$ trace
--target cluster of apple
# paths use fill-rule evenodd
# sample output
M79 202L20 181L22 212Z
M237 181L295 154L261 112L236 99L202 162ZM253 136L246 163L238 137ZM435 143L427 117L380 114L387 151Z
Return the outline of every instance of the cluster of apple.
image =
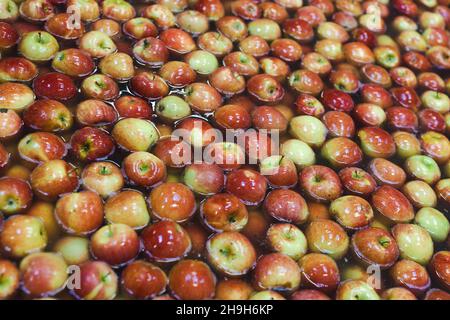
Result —
M151 3L132 3L122 0L0 0L0 298L157 299L412 299L450 299L450 4L449 0L235 0L157 0ZM216 141L207 133L212 129L237 133L255 129L257 133L242 146L232 141ZM177 161L182 154L212 146L217 163ZM258 156L256 164L245 163L254 150ZM174 138L173 131L182 128L188 135Z

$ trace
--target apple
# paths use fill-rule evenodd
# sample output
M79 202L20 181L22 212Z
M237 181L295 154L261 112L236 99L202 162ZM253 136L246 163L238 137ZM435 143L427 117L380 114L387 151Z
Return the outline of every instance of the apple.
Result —
M334 137L339 137L352 138L355 133L355 123L352 117L348 114L344 112L340 111L329 111L322 115L322 121L326 127L328 131L329 136Z
M27 86L23 84L11 82L0 83L0 109L12 110L17 112L21 112L28 107L34 103L35 99L35 95L33 91Z
M68 8L69 7L75 8L79 10L80 14L80 18L85 22L92 22L98 19L100 15L100 8L98 3L94 0L67 0L66 4Z
M41 253L33 253L25 257L20 263L20 273L22 281L22 290L30 297L38 298L56 295L59 292L64 289L68 277L67 270L68 266L61 255L54 253L43 252Z
M116 297L118 290L118 278L116 274L107 263L100 261L88 261L80 264L80 286L73 289L71 291L76 298L86 300L111 300Z
M248 169L238 169L234 170L227 175L225 190L241 199L244 204L249 205L257 205L261 203L264 199L266 193L267 187L267 183L265 179L262 175L255 171Z
M109 223L116 223L125 224L135 229L140 229L145 227L150 221L150 216L144 196L138 191L130 189L126 189L109 197L104 206L105 218Z
M193 191L198 194L203 195L211 195L216 194L221 192L224 187L225 183L225 176L223 170L219 166L215 164L203 163L194 163L187 166L184 171L183 178L184 183Z
M231 277L241 276L247 273L255 265L256 257L256 252L252 244L247 237L236 231L226 231L221 233L218 233L209 238L206 244L206 253L208 261L216 270L225 275Z
M407 223L414 219L414 211L412 206L408 199L405 195L396 189L387 185L383 185L376 190L376 191L372 193L371 200L371 204L373 209L376 214L378 214L390 224L401 223Z
M44 225L49 243L54 241L61 236L61 230L58 224L54 215L54 204L49 202L39 201L34 201L33 203L25 213L25 214L29 216L33 216L41 219Z
M7 22L1 21L0 24L0 48L2 51L7 50L16 45L19 40L19 36L20 37L18 32L13 25Z
M20 276L19 271L15 264L8 260L0 259L0 300L4 300L12 298L18 290L20 283Z
M143 260L137 260L127 265L123 271L121 277L121 284L125 291L130 295L138 299L151 299L164 293L168 282L168 278L164 271L158 267L150 263Z
M79 48L85 51L90 54L94 58L102 58L117 51L117 47L111 38L105 33L101 31L97 31L93 30L95 31L90 31L84 34L79 40Z
M317 148L321 147L325 141L327 133L327 130L325 126L320 120L315 117L306 115L303 115L292 118L290 122L290 132L293 137L301 140L309 145L309 146Z
M44 200L54 200L61 194L74 191L79 185L78 175L75 167L63 160L57 159L42 163L33 170L30 177L30 183L35 195Z
M320 291L313 289L303 289L295 292L291 295L290 300L332 300L328 296Z
M77 88L72 78L64 74L56 72L50 72L45 74L41 74L33 80L33 89L37 97L42 99L52 99L60 101L64 101L72 99L77 93Z
M158 30L154 23L150 19L143 17L137 17L126 21L123 25L123 33L129 37L133 39L139 40L148 37L156 37L158 34Z
M449 290L450 286L449 267L450 255L450 251L439 251L434 254L430 262L429 267L431 275L444 290Z
M415 223L423 228L429 233L431 237L434 242L444 242L447 238L450 231L450 224L448 220L444 214L438 210L434 208L430 207L422 207L416 214L414 220Z
M309 213L308 208L306 202L300 194L292 190L282 189L271 190L264 201L264 208L267 213L274 218L278 220L299 225L305 223L308 218Z
M1 252L12 258L22 258L33 252L38 252L43 250L47 245L47 234L42 219L37 217L18 214L12 216L4 222L0 236Z
M244 228L248 221L248 212L246 207L239 198L234 195L227 193L218 193L204 200L200 206L200 215L203 221L209 229L216 232L223 231L239 231Z
M136 257L140 253L141 245L138 235L130 226L124 224L112 223L104 226L97 230L92 236L90 240L90 247L93 257L97 260L103 261L114 267L119 267L125 265Z
M389 274L395 286L399 286L407 289L417 296L421 296L429 289L431 284L431 280L429 275L426 269L421 265L411 260L404 259L399 261L389 270Z
M314 165L305 168L300 172L299 179L299 185L308 197L315 201L324 202L332 201L338 198L343 192L341 183L338 175L331 169L327 167L319 165Z
M112 131L112 136L120 147L128 151L146 151L150 148L156 143L159 138L159 133L153 123L149 121L143 119L133 118L125 118L116 123Z
M133 55L136 60L142 64L147 65L154 68L163 66L168 60L169 56L169 51L166 45L162 40L152 37L147 37L140 40L134 44L132 51Z
M341 226L332 220L322 219L318 219L309 223L305 231L305 235L308 243L309 251L316 253L321 253L326 254L334 259L338 260L344 257L348 250L350 241L348 236ZM327 233L327 237L322 236Z
M113 123L118 119L118 115L116 111L113 107L106 103L100 100L92 99L87 99L77 104L75 111L75 117L77 122L83 126L107 126Z
M23 36L18 45L18 49L23 56L31 61L42 62L51 60L59 50L59 45L56 39L49 33L45 31L31 31Z
M321 149L321 153L322 157L326 159L333 167L339 168L355 166L361 162L363 158L363 153L358 145L354 142L348 138L344 137L337 137L326 141Z
M263 159L260 163L260 170L261 174L265 176L269 185L273 188L288 187L292 187L297 183L298 179L297 170L295 165L293 161L286 157L279 155L273 155Z
M267 232L267 241L269 246L273 251L288 255L288 256L297 261L306 254L307 250L307 242L306 238L303 233L299 228L294 225L287 223L279 223L271 225Z
M81 182L84 189L92 191L97 193L103 198L107 198L119 192L122 188L124 184L124 180L122 173L120 169L115 163L107 161L98 161L87 165L83 169L81 176Z
M427 183L431 185L435 184L439 180L441 176L441 172L439 167L435 160L430 157L423 155L414 155L408 158L407 158L404 164L405 171L413 178L420 180L422 180Z
M205 83L195 82L188 85L185 89L185 94L184 99L190 106L194 110L200 113L206 113L210 112L215 111L214 116L216 120L220 119L219 110L223 102L223 98L221 94L213 87ZM247 123L249 116L248 111L243 111L242 119L239 118L239 114L235 115L237 123L240 119L243 123ZM216 122L220 124L221 120Z
M79 265L89 260L90 259L89 242L87 238L72 236L66 236L57 240L53 247L53 252L60 254L64 259L68 265Z
M38 131L55 132L64 131L70 129L73 124L73 116L69 109L63 104L55 100L45 99L47 100L38 100L29 106L23 113L23 121L26 126Z
M375 158L370 161L368 165L369 171L373 178L377 181L379 185L388 185L396 188L400 188L405 182L407 177L405 171L399 166L390 161L383 158Z
M86 235L92 233L100 227L103 222L103 205L102 200L99 195L91 191L81 191L79 192L74 192L65 194L56 202L55 211L55 215L59 223L68 234L75 235Z
M340 273L336 262L330 257L324 254L316 253L310 253L303 256L298 262L301 272L302 283L305 287L318 290L323 293L328 294L334 292L339 284L340 280Z
M259 291L266 290L294 291L299 287L301 280L301 270L297 263L290 257L281 253L270 253L259 257L256 263L256 265L252 273L253 286Z
M153 20L160 29L166 29L175 25L176 21L174 14L170 10L169 8L163 5L159 4L154 4L145 7L142 14L145 17Z
M217 280L214 274L206 263L198 260L190 260L186 259L179 262L170 270L169 277L169 287L175 298L186 300L198 300L211 299L214 297L216 284Z
M384 300L417 300L416 296L409 290L405 288L401 287L393 287L382 292L381 297Z
M74 22L72 13L66 12L58 13L50 17L45 23L44 29L52 35L60 39L69 41L79 39L85 32L85 28L83 22Z
M372 175L360 168L356 167L348 167L339 171L339 177L341 180L343 186L349 193L362 196L366 196L370 194L375 190L377 185L375 180Z
M125 118L134 118L151 119L152 113L152 107L145 100L138 97L131 96L125 95L117 99L114 103L114 105L120 117Z
M406 197L410 200L414 207L418 208L431 207L435 207L437 203L437 196L433 189L426 182L419 180L413 180L408 182L402 187L402 191Z
M372 222L374 218L374 214L371 205L364 199L358 196L350 195L347 195L340 197L331 202L329 209L330 214L334 217L339 224L348 230L355 230L362 229L366 227Z
M95 63L91 56L86 52L80 49L71 48L65 50L59 51L55 56L52 61L52 67L55 71L66 74L66 75L76 77L83 77L88 75L92 73L95 69Z
M363 281L359 280L347 280L339 284L336 294L336 300L380 300L380 298L376 291L367 283Z
M31 188L28 182L21 179L8 177L2 177L0 180L0 210L7 215L17 214L22 212L30 206L33 196Z
M290 139L283 142L280 147L280 154L285 157L293 161L299 170L309 166L314 164L316 161L316 157L311 147L304 142L298 139Z
M50 160L61 159L67 155L67 149L65 143L61 138L54 134L46 132L35 132L27 135L20 140L18 146L19 155L24 159L31 162L45 162Z
M0 62L0 82L9 82L7 81L16 82L27 82L32 80L38 75L38 71L37 67L34 63L27 59L19 57L4 57Z
M396 145L396 155L402 159L405 159L411 156L421 154L421 148L419 140L414 134L408 132L402 131L397 131L392 134L392 136Z
M164 221L159 221L145 228L142 232L141 236L145 252L151 260L158 262L171 262L181 260L190 252L192 245L189 235L178 223L168 220L162 220Z
M136 14L136 10L131 4L124 0L106 0L101 3L101 9L102 13L105 17L110 18L119 22L124 22L133 18Z
M23 121L20 115L14 111L9 109L0 109L0 141L6 141L6 142L15 138L19 135L23 126Z
M400 252L400 256L404 259L408 259L423 265L426 265L432 257L434 249L433 241L428 231L419 225L411 224L397 224L392 229L392 234L398 245Z
M215 299L218 300L248 300L253 291L252 287L249 283L244 280L240 279L225 279L218 282L216 286Z
M102 58L99 64L99 68L102 73L118 81L124 82L132 78L135 72L132 58L128 54L121 52L115 52L108 55Z
M450 294L449 294L445 291L439 289L433 288L435 289L429 289L426 293L424 300L450 300Z
M255 292L250 296L249 300L255 300L259 301L266 300L270 301L275 300L286 300L282 295L275 291L271 290L262 290L264 291Z

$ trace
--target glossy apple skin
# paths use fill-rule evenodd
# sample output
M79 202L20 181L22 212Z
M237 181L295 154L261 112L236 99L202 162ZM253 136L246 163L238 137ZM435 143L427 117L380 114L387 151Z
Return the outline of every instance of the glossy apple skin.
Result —
M368 166L370 173L378 183L380 185L388 185L396 188L400 188L404 184L406 180L406 173L402 168L390 161L382 158L376 158L371 160Z
M300 44L294 40L287 38L277 39L272 42L270 46L272 51L275 56L287 62L291 62L299 60L302 54L302 48Z
M77 193L69 193L61 197L57 202L55 208L55 214L57 219L61 226L65 229L67 233L77 235L86 235L93 232L99 228L103 221L103 204L101 198L96 193L89 191L82 191Z
M200 204L200 214L205 224L213 231L239 231L247 224L248 218L248 212L246 207L239 198L231 194L225 193L218 193L208 198Z
M164 271L158 267L150 263L143 260L138 260L129 264L123 271L121 277L121 282L122 286L127 293L133 297L139 299L151 299L165 292L168 282L168 278Z
M380 298L375 290L366 281L360 280L347 280L340 283L337 290L336 295L336 300L380 300Z
M15 178L7 177L2 177L0 180L0 210L7 215L16 214L22 212L30 206L33 195L30 187L29 183L23 180Z
M63 258L59 254L45 252L47 253L32 253L23 259L20 264L20 270L22 281L22 289L29 297L43 297L52 296L63 290L68 276L67 273L67 265Z
M3 144L0 143L0 169L1 169L7 166L11 155L3 145Z
M353 120L347 113L338 111L328 111L323 115L322 120L328 130L328 133L333 137L345 137L350 138L354 136L355 132L355 124Z
M302 190L306 193L308 197L315 201L329 202L334 200L340 196L343 191L341 182L338 175L331 169L327 167L319 165L315 165L304 168L299 175L299 183Z
M175 265L170 271L169 276L169 287L175 298L185 300L198 300L211 299L214 297L216 284L217 280L214 274L211 270L208 265L201 261L197 260L182 260Z
M111 124L115 122L118 118L117 112L111 106L100 100L93 99L89 99L81 102L77 105L75 111L75 115L76 121L80 124L84 126L106 126Z
M79 299L88 300L111 300L115 298L118 290L118 278L116 274L107 263L100 261L88 261L80 265L81 276L80 281L80 287L72 289L72 293Z
M2 277L6 283L2 287L0 291L0 300L4 300L12 298L16 293L19 287L20 281L20 274L18 269L15 264L8 260L2 259L0 261L0 274L2 274Z
M261 256L257 261L253 272L253 285L258 291L265 290L295 291L299 287L301 280L300 268L294 260L288 256L280 253L272 253Z
M339 176L341 180L343 187L350 193L357 195L366 196L372 193L376 189L377 185L375 180L372 175L360 168L356 167L349 167L343 169L339 171Z
M357 259L365 265L367 266L375 264L379 266L383 269L386 269L392 266L397 260L399 256L399 249L394 238L390 234L388 231L382 229L369 227L363 230L358 231L352 236L351 245L352 252Z
M391 230L392 234L397 242L400 252L400 256L405 259L409 259L423 265L426 265L432 257L434 249L434 245L431 237L427 230L420 226L415 224L396 224Z
M403 259L394 264L389 271L390 276L394 284L394 285L406 288L415 294L416 296L421 297L429 288L431 284L431 280L427 271L424 267L417 263L411 260Z
M137 118L150 119L152 115L152 111L151 107L145 100L138 97L130 96L123 96L115 101L114 105L120 117L127 118Z
M51 132L57 132L67 130L71 128L73 124L73 116L68 108L63 104L55 100L46 99L44 100L38 100L26 109L23 114L23 120L25 125L35 130Z
M340 225L331 220L321 219L317 219L317 220L310 222L306 229L305 234L308 241L309 249L313 252L326 254L337 260L342 258L348 251L350 241L348 236ZM327 237L323 237L323 233L327 234Z
M302 289L295 292L290 296L290 300L331 300L331 298L327 296L327 295L320 291L315 289Z
M42 251L47 245L48 238L44 225L41 218L25 215L14 215L3 223L2 230L0 234L0 242L2 254L3 254L12 258L22 258L31 253Z
M79 160L83 161L87 161L102 160L107 158L113 153L115 149L115 145L113 140L109 134L105 131L97 128L85 127L74 132L70 139L71 151Z
M84 167L81 176L82 185L85 189L96 192L102 197L105 198L112 195L121 190L124 184L124 180L121 172L118 166L111 162L105 161L99 161L90 164Z
M1 21L3 22L0 22L0 46L1 50L10 48L13 46L18 43L19 38L19 34L15 28L10 23Z
M160 33L160 38L165 44L169 50L175 53L181 54L185 54L190 52L196 49L196 45L192 37L186 32L180 29L170 28Z
M225 279L217 283L215 297L216 300L248 300L251 294L254 290L251 285L244 280L238 279Z
M140 151L142 152L134 152L129 155L123 160L122 167L124 173L130 184L146 187L150 187L158 184L162 182L166 177L166 167L162 160L150 153Z
M35 195L44 200L53 200L61 194L74 191L79 185L79 180L75 167L63 160L51 160L41 164L32 171L30 178L30 183Z
M29 134L22 138L18 145L19 155L24 159L31 162L43 162L51 160L60 159L66 156L67 152L67 148L64 141L59 137L51 133L45 132L35 132Z
M169 93L169 87L163 78L157 75L150 72L145 71L141 71L136 74L130 81L130 86L132 91L142 97L147 98L151 100L161 98L165 96Z
M428 290L425 295L424 300L450 300L450 294L445 291L438 289L435 288Z
M164 137L161 139L159 139L152 150L152 153L164 162L167 167L174 168L181 168L186 166L190 162L191 156L191 148L189 144L185 141L180 138L177 138L173 136L168 137ZM177 161L173 161L175 157Z
M331 202L329 209L330 214L335 217L336 221L347 230L356 230L364 228L369 225L372 221L374 217L373 211L369 203L364 199L360 197L351 195L347 195L338 198Z
M155 223L145 228L142 233L141 236L146 254L153 260L159 262L171 262L180 260L188 254L192 247L191 241L188 233L180 225L173 221L167 220L163 220Z
M46 74L38 76L33 82L33 88L36 95L40 98L54 99L60 101L64 101L69 100L75 96L77 92L77 89L72 79L68 76L64 74L55 72L51 72Z
M18 136L23 126L23 120L15 111L6 109L0 109L0 140L7 141L14 138Z
M277 189L271 191L267 196L264 202L264 209L269 215L277 220L284 222L292 223L297 225L302 224L307 220L309 213L307 204L303 197L298 193L292 190L284 189Z
M105 215L105 219L110 223L119 223L126 224L135 229L140 229L146 226L150 222L150 217L145 199L144 198L143 194L138 191L130 189L125 189L120 192L110 197L106 202L104 207Z
M344 137L337 137L326 141L322 147L321 152L322 156L335 168L341 168L354 166L361 162L363 158L363 152L356 143L349 139Z
M410 109L403 107L398 107L394 106L387 109L386 114L388 126L393 130L401 130L414 133L418 130L419 126L419 120L416 114Z
M314 289L326 294L330 294L335 291L340 281L340 275L338 267L335 261L327 255L318 253L309 253L301 258L298 263L301 271L302 283L308 288Z
M194 213L197 208L193 192L186 186L180 183L167 182L158 186L151 191L149 199L149 204L152 210L152 214L159 219L167 219L179 222L183 222L189 219Z
M363 101L367 103L373 103L385 109L393 105L392 97L388 91L379 85L375 84L364 84L360 90L362 97Z
M267 183L265 178L257 172L252 170L246 169L238 169L231 172L227 175L227 179L225 187L225 190L230 193L235 195L243 201L247 205L257 205L261 203L264 199L266 193L267 187Z
M71 48L58 52L52 62L52 67L55 71L63 73L69 76L76 77L83 77L88 75L92 73L95 69L95 63L89 54L82 50L73 48Z
M89 260L90 256L89 247L89 240L85 238L81 237L69 236L64 236L66 237L59 238L53 246L52 251L62 256L68 265L78 265Z
M392 223L406 223L410 221L414 218L414 211L412 206L408 199L401 192L396 189L388 185L384 185L380 187L372 194L371 203L375 211Z
M409 290L405 288L401 287L394 287L384 291L381 295L382 300L417 300L416 296Z
M154 145L159 140L159 133L154 124L154 123L147 120L136 118L123 118L115 124L111 132L111 134L119 147L126 151L134 152L135 151L146 151Z
M348 112L352 111L354 107L354 103L351 97L347 94L341 91L334 89L327 89L322 92L321 99L322 103L328 108L335 111L339 111Z
M13 110L17 112L21 112L32 104L35 100L35 93L27 86L23 84L19 83L10 82L0 83L0 109L8 109Z
M254 267L257 256L256 251L249 239L240 233L235 231L226 232L218 233L209 238L206 244L206 255L210 265L218 271L226 276L233 277L238 277L246 274Z
M202 163L198 164L194 163L186 167L183 177L184 183L189 187L195 192L201 195L212 195L221 192L225 184L225 177L223 171L220 167L215 164Z
M437 282L444 290L449 291L450 289L450 251L439 251L434 254L432 258L428 267L430 272L432 276Z
M434 110L427 108L426 109L422 109L418 114L419 123L421 131L425 132L428 131L445 132L446 128L445 119L440 113Z
M27 59L18 57L4 57L0 62L0 79L2 82L9 81L27 82L33 80L37 76L38 72L36 65Z
M126 264L137 256L141 248L140 240L136 232L130 227L124 224L111 224L102 227L93 234L90 241L90 246L92 254L97 260L106 261L111 267L118 267Z
M386 131L378 127L366 127L359 130L357 134L361 142L362 149L367 156L371 157L388 158L392 156L396 152L396 147L393 139L390 134Z
M286 157L279 155L275 155L265 158L260 165L260 171L266 178L269 186L273 188L290 187L294 186L298 180L298 176L296 167L293 161Z

